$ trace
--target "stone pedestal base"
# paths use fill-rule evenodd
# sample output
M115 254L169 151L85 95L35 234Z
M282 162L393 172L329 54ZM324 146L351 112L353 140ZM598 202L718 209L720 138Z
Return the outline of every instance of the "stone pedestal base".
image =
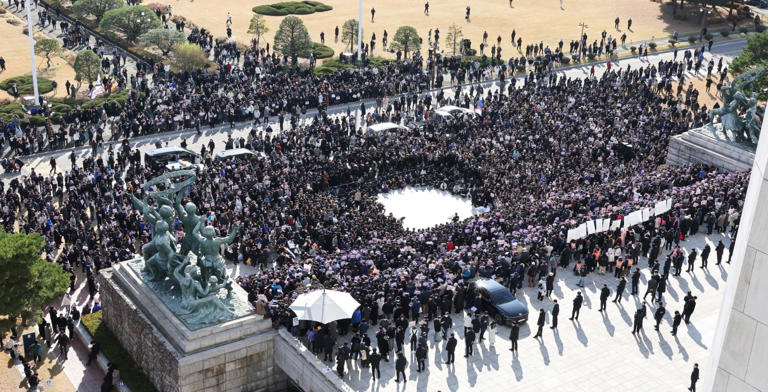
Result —
M281 391L287 388L287 377L274 361L274 338L276 333L271 327L271 322L258 315L254 314L193 331L189 330L160 300L129 267L119 264L112 268L101 271L98 277L101 289L100 295L103 307L103 320L157 389L162 392L235 391Z
M699 128L690 130L682 134L674 136L670 139L667 160L667 164L679 166L691 164L704 164L728 171L747 171L751 170L755 155L753 151L737 144L723 139L717 139L707 130Z

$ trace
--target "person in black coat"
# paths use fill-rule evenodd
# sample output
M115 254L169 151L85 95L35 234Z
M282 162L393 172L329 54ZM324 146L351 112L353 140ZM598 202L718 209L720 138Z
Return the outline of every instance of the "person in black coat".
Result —
M444 363L449 364L450 364L454 363L455 359L455 350L457 345L457 341L454 335L454 333L451 333L446 345L447 358L447 362Z
M697 297L695 295L694 297L687 299L684 306L683 311L683 315L685 323L688 324L690 323L690 318L695 308L696 304Z
M472 328L466 328L465 335L465 358L472 355L473 353L473 345L475 338L476 335Z
M537 325L538 327L537 332L534 336L534 338L538 338L542 336L543 327L545 324L545 320L546 316L545 309L541 308L538 316Z
M606 284L603 284L600 295L600 306L599 311L601 312L605 310L606 310L606 304L607 300L610 295L610 291Z
M518 350L518 346L517 342L519 337L519 326L517 323L513 323L511 327L509 338L511 343L511 346L510 351L516 352Z
M666 310L661 301L660 300L658 304L659 306L657 309L654 314L654 318L656 321L655 330L657 331L659 330L659 326L666 312Z
M376 348L372 348L372 352L368 358L368 360L371 366L371 372L374 380L378 377L380 380L381 376L380 370L379 368L381 359L381 355L378 353Z
M631 284L632 282L631 293L633 295L638 295L639 283L640 276L640 272L639 268L636 268L631 278L632 279Z
M675 337L677 332L678 328L682 321L682 316L679 311L675 311L675 313L673 319L673 328L671 332L671 333Z
M444 341L447 337L448 331L449 331L453 324L452 319L448 313L444 313L446 314L443 316L441 324L442 324L442 329L443 339Z
M686 272L690 272L693 271L695 259L697 255L697 250L694 248L688 256L688 268Z
M427 357L427 350L425 345L419 345L419 346L416 351L417 366L418 366L417 372L420 372L427 369L425 364Z
M626 278L622 277L619 282L616 291L616 296L614 300L612 301L615 303L618 301L620 304L622 297L623 291L625 290L626 286Z
M704 248L703 248L700 256L701 262L701 267L699 268L707 268L707 260L710 253L711 252L711 248L709 244L706 244Z
M642 328L643 313L642 308L638 308L635 314L634 315L634 321L632 334L639 332Z
M389 346L389 341L386 333L384 329L385 328L381 328L379 332L376 334L377 342L378 347L382 357L386 362L389 362L388 358Z
M718 243L715 248L716 254L716 261L717 259L716 265L720 265L721 263L724 250L724 245L720 239ZM731 240L731 244L732 244L736 241ZM730 260L730 255L729 257L729 262ZM731 247L731 251L732 253L732 249Z
M557 300L556 299L552 301L554 302L553 307L551 313L551 329L555 329L557 328L557 324L559 312L559 308L560 308Z
M336 360L337 362L337 372L340 378L343 378L344 374L344 368L345 362L347 358L347 355L344 344L337 350Z
M400 375L402 374L403 378L403 382L407 381L404 371L407 365L407 361L405 357L402 352L397 353L397 358L395 362L396 372L396 382L400 382Z
M687 389L690 391L695 392L695 385L699 378L699 372L698 363L695 363L691 375L690 380L691 378L691 384L689 388Z
M573 302L573 306L572 315L569 320L578 320L579 313L583 302L583 297L581 293L582 292L577 292L577 296L574 298Z

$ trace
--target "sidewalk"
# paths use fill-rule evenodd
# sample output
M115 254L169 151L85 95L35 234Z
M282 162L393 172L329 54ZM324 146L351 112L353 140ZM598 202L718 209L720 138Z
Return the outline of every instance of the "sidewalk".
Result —
M66 360L61 361L58 346L53 340L50 349L41 341L44 351L42 363L38 364L37 369L41 381L39 390L58 392L99 392L105 374L95 363L88 367L84 366L88 359L89 349L73 336ZM7 364L7 371L0 373L0 391L28 390L22 365L18 360L11 362L10 357L3 351L0 355L0 360ZM77 287L72 295L74 303L79 309L88 302L88 294L83 276L78 273ZM23 333L33 332L38 336L38 329L36 325L30 328L25 329ZM57 299L53 304L56 309L60 307L61 299ZM50 319L46 311L45 317L49 323Z

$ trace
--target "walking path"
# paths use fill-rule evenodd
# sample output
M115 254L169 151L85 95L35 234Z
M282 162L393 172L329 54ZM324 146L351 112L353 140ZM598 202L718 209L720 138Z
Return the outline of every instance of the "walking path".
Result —
M487 340L474 344L474 355L464 359L463 315L453 315L453 331L458 341L455 364L446 365L445 341L435 338L431 323L428 339L429 350L426 371L419 373L414 355L409 343L410 330L406 331L404 350L408 363L406 371L407 382L396 383L393 351L389 356L390 362L381 361L381 379L374 383L369 369L362 369L354 360L352 369L346 369L344 379L353 390L396 391L492 391L513 390L536 391L681 391L689 385L689 376L694 363L706 364L716 325L729 268L725 251L721 267L710 257L708 270L699 268L698 258L693 273L683 272L680 277L670 277L664 297L666 313L658 332L654 331L653 315L657 307L649 296L647 314L641 333L632 335L633 315L642 303L649 275L646 257L642 257L639 263L642 273L639 296L632 296L630 281L620 303L609 302L605 312L599 312L599 292L605 282L611 291L610 302L614 297L618 280L610 273L603 275L592 273L586 279L586 288L576 286L579 278L569 269L558 268L552 297L538 302L536 288L523 287L515 296L528 307L530 314L528 322L520 328L517 356L510 351L509 327L499 327L494 346ZM689 290L699 299L689 325L681 324L677 336L671 336L671 321L675 311L683 311L683 298ZM713 249L719 239L729 245L727 237L720 234L707 235L699 234L680 244L687 254L694 247L700 250L706 241ZM542 340L532 338L539 308L548 312ZM578 320L569 321L576 292L581 292L585 298ZM557 299L560 305L557 329L550 329L553 299ZM371 327L368 332L375 348L377 328ZM326 362L332 372L336 371L335 362ZM349 342L351 335L336 343ZM663 262L666 251L659 259Z
M143 152L154 149L156 141L169 146L179 146L184 139L190 149L197 152L212 139L216 145L215 152L222 151L229 135L234 139L242 137L246 138L252 127L251 122L237 124L231 130L228 125L221 125L213 128L203 129L202 136L198 136L195 130L149 135L131 139L131 145ZM69 171L71 167L69 156L73 149L43 153L22 157L24 165L20 173L10 173L0 174L0 180L7 182L21 175L28 175L32 169L41 174L47 174L50 169L49 161L52 156L56 159L57 170ZM739 54L746 43L745 38L715 43L711 51L704 54L706 61L722 57L727 65L732 58ZM646 58L635 57L612 62L612 69L629 67L636 69L663 60L667 61L673 59L673 51L667 51L650 55ZM589 77L592 64L574 66L556 72L560 75L566 75L572 78L582 78ZM330 107L328 111L329 115L342 115L349 111L357 116L359 125L361 119L359 111L360 102ZM78 163L92 153L91 147L83 146L74 149L78 158ZM607 69L606 62L594 63L596 77L602 75ZM119 142L105 143L98 154L106 159L108 146L119 147ZM498 79L481 83L484 89L499 89ZM687 81L706 75L706 66L696 75L691 72L686 73ZM317 109L311 109L303 116L300 122L309 121L317 114ZM370 112L375 106L375 100L371 99L363 101ZM453 98L455 89L444 88L444 92L447 98ZM435 89L422 94L436 96L440 89ZM277 117L271 117L269 124L276 128ZM263 124L256 129L263 131L267 126ZM290 129L290 123L286 117L286 129ZM468 91L471 85L465 85L463 90Z

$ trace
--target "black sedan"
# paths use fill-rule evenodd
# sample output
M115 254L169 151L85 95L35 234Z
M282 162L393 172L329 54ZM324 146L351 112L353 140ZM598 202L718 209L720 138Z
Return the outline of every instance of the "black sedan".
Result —
M476 296L478 293L482 299L481 309L490 313L498 324L526 323L528 316L528 310L526 306L514 297L508 289L494 280L488 279L481 279L474 282Z

